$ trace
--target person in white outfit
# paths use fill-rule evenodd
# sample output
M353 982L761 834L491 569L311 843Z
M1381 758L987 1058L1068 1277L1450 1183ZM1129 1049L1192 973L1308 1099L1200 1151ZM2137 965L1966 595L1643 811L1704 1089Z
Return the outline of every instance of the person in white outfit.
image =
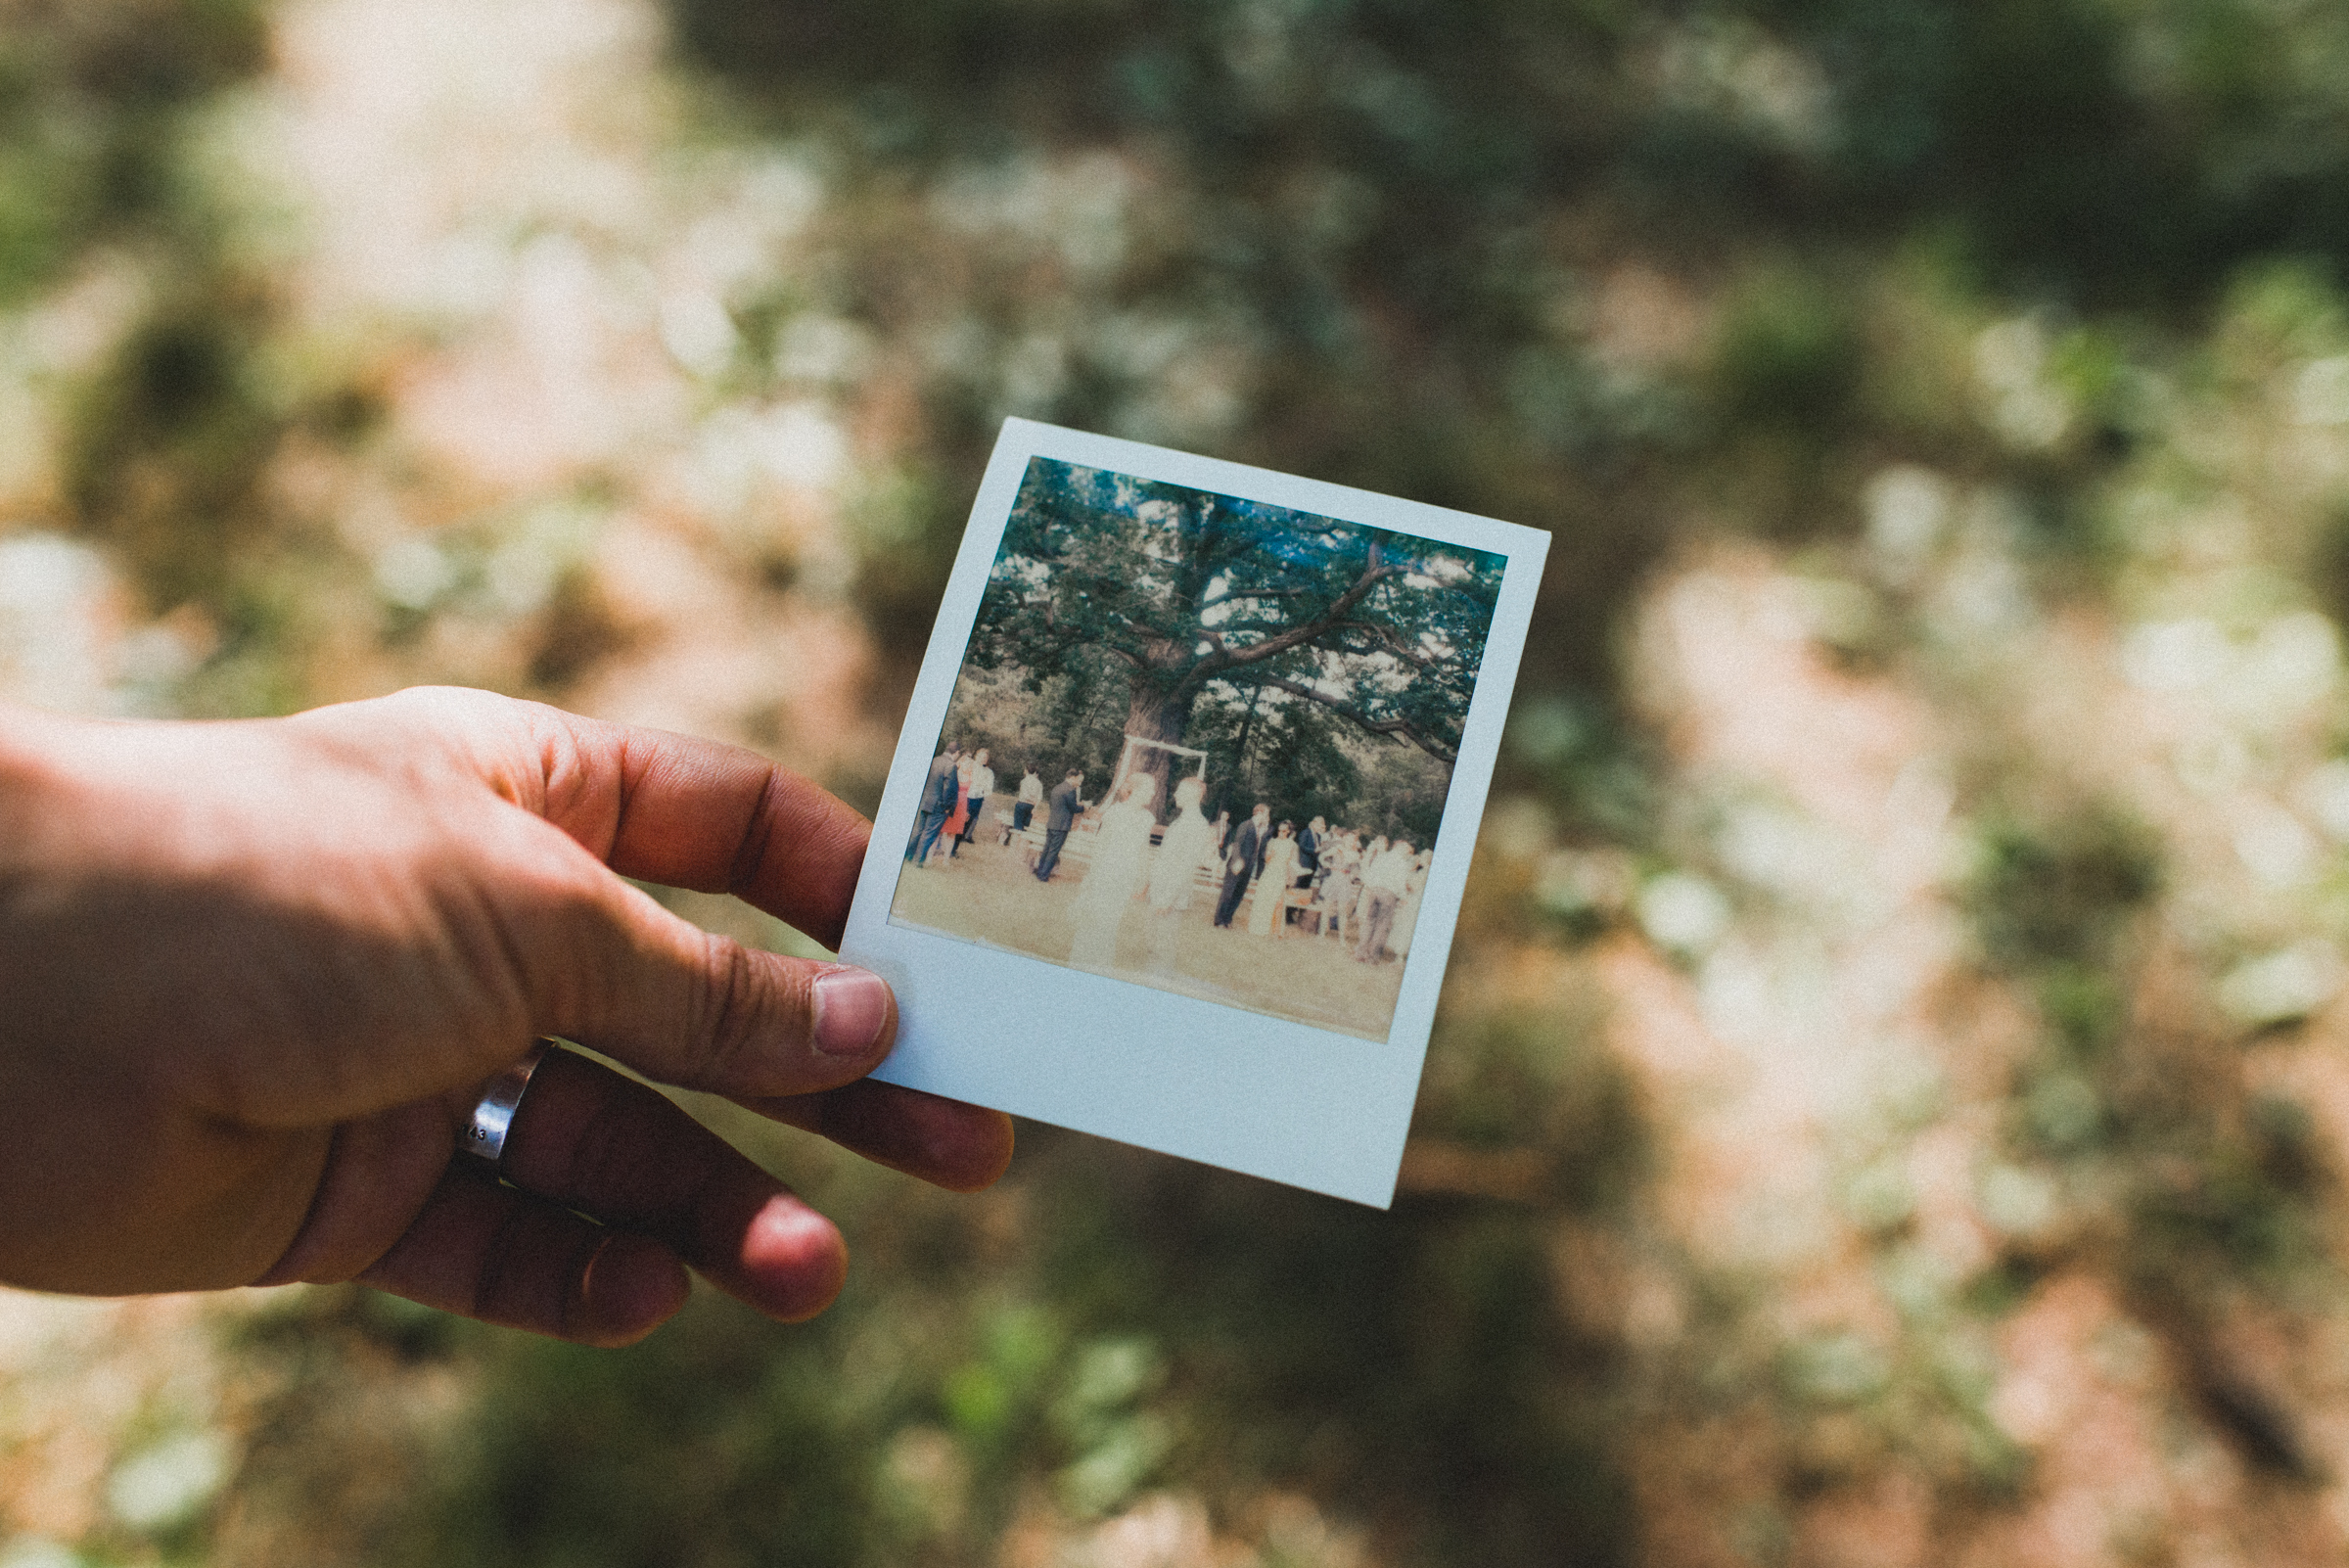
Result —
M989 751L982 747L975 755L966 816L958 846L972 844L989 797L992 793L995 775L989 763Z
M1406 889L1415 858L1413 849L1407 840L1398 839L1372 861L1363 875L1363 938L1354 956L1359 962L1376 963L1383 959L1397 908Z
M1266 847L1263 871L1256 882L1248 924L1249 933L1256 936L1285 936L1285 911L1300 853L1292 822L1283 820Z
M1147 773L1129 775L1116 802L1105 808L1087 874L1069 909L1075 928L1069 961L1082 968L1107 969L1115 966L1118 931L1136 891L1146 876L1151 852L1150 837L1157 820L1151 807L1156 791L1156 779Z
M1361 848L1357 833L1342 831L1333 836L1322 855L1325 873L1318 895L1323 913L1322 931L1345 945L1349 929L1357 942L1360 935L1355 911L1360 896Z
M1421 908L1423 893L1432 863L1432 849L1421 851L1414 858L1405 894L1399 905L1389 944L1391 950L1400 958L1407 957L1415 932L1416 922Z
M1189 907L1198 870L1216 864L1217 854L1212 826L1200 808L1206 787L1202 779L1195 777L1183 779L1174 790L1175 814L1162 836L1149 879L1149 903L1153 913L1162 915Z

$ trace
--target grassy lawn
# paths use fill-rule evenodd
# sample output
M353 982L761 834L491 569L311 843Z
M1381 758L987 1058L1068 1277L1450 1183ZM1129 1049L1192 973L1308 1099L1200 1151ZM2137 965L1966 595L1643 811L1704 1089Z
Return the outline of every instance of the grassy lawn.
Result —
M1113 975L1125 980L1373 1039L1385 1039L1401 984L1404 964L1393 957L1374 967L1357 963L1336 939L1294 932L1285 939L1251 936L1245 928L1254 892L1244 899L1229 930L1213 926L1214 896L1202 886L1187 908L1154 916L1139 898L1129 904L1119 931ZM974 843L951 862L935 853L926 868L905 867L892 901L893 921L1066 965L1075 932L1069 911L1084 876L1084 863L1065 856L1052 883L1037 883L1016 849Z

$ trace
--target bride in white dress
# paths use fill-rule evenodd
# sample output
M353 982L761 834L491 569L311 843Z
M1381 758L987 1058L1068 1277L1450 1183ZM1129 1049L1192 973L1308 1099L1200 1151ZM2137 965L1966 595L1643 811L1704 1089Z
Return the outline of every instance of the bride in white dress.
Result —
M1105 809L1086 876L1069 909L1076 930L1068 957L1071 964L1091 969L1115 968L1118 930L1149 863L1151 831L1157 822L1151 807L1156 791L1156 779L1145 772L1130 775L1114 803Z
M1200 808L1205 787L1202 779L1193 777L1182 780L1174 790L1175 814L1163 834L1149 879L1149 903L1154 915L1188 907L1198 870L1217 861L1212 826Z
M1251 935L1286 937L1285 909L1290 898L1299 853L1291 822L1283 820L1266 848L1262 870L1256 881L1247 927Z

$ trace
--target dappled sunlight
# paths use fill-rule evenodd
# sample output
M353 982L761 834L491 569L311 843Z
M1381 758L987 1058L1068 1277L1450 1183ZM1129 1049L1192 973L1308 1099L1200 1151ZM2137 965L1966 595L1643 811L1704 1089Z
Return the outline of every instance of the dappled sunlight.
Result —
M1385 1568L1389 1565L2317 1565L2349 1546L2349 253L2348 23L2323 8L2106 6L1860 8L1170 7L888 0L846 10L704 0L232 0L200 8L96 0L0 25L0 696L94 715L247 716L445 680L750 745L872 809L979 474L1003 415L1046 418L1547 528L1554 539L1393 1211L1382 1215L1035 1127L1001 1186L951 1198L712 1099L692 1105L840 1220L857 1259L837 1308L781 1330L707 1295L631 1352L543 1347L344 1287L101 1304L0 1293L0 1563L637 1562L1123 1568ZM1476 664L1481 644L1451 626L1328 658L1276 691L1221 675L1197 699L1250 785L1322 773L1425 836L1450 760L1363 739L1306 757L1287 710L1344 698L1378 724L1405 718L1406 663ZM1137 685L986 669L958 699L1012 780L1032 702L1116 735ZM998 843L915 890L1029 949L1070 951L1068 916ZM1221 566L1147 654L1167 667L1245 652L1280 584ZM1254 978L1331 1012L1359 1003L1308 939ZM1205 987L1271 944L1204 922L1164 961ZM743 940L811 952L807 940L717 896L676 895L679 911ZM1149 539L1114 575L1163 609L1183 557ZM1437 557L1397 584L1423 598L1474 588L1472 564ZM1050 574L1011 563L1002 590L1043 596Z

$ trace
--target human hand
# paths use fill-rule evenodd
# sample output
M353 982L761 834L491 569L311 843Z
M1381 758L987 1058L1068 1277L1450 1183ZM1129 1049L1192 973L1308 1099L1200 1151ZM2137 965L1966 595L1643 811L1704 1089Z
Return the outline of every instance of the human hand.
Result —
M456 1142L483 1083L548 1034L581 1041L657 1082L714 1092L950 1189L984 1187L1009 1163L1012 1129L1003 1115L863 1079L893 1042L897 1010L885 983L863 971L750 950L672 916L622 876L739 896L830 945L839 941L870 825L824 791L739 748L597 722L480 691L419 690L273 720L207 723L90 722L0 708L0 1281L51 1291L115 1294L353 1278L441 1309L587 1343L626 1344L660 1324L686 1299L686 1266L770 1316L789 1321L819 1312L841 1288L847 1249L831 1223L656 1091L575 1053L549 1053L513 1123L498 1182Z

